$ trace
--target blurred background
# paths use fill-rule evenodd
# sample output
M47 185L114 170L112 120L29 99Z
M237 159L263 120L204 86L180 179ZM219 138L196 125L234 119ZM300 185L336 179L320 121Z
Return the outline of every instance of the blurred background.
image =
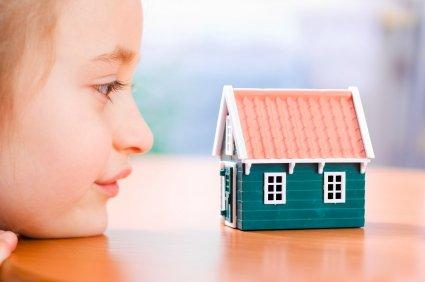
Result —
M142 58L135 80L135 96L140 109L155 135L155 144L151 154L175 154L210 155L212 147L222 85L229 84L237 87L290 88L345 88L355 86L359 87L376 156L375 165L415 167L425 167L425 30L424 5L423 1L393 0L324 0L320 1L244 0L144 0L145 16Z

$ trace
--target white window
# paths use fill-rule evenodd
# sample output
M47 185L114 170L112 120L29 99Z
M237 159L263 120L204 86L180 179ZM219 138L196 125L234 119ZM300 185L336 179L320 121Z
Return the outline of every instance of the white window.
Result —
M233 134L233 130L230 117L231 116L227 115L226 119L226 123L225 142L225 154L230 156L233 155L234 149Z
M264 173L264 204L286 204L286 173Z
M327 203L345 203L345 172L325 172L324 175L324 202Z

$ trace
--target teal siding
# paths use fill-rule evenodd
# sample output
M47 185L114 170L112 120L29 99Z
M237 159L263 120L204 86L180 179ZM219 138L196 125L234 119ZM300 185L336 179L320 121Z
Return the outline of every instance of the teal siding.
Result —
M249 176L243 173L243 164L237 163L237 228L244 230L277 229L329 228L350 227L359 227L364 226L365 175L360 173L359 164L326 164L324 171L344 171L346 175L346 203L324 203L323 196L324 174L317 173L317 164L296 164L294 174L286 174L286 204L276 205L266 205L263 201L263 184L265 172L288 172L287 164L253 164Z

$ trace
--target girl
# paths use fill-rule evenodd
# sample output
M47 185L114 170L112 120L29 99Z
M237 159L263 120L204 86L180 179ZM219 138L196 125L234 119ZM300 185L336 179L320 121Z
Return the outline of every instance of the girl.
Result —
M107 225L106 201L118 193L118 180L127 177L131 171L128 157L133 154L145 153L152 145L152 133L142 118L131 95L131 82L138 61L141 38L142 12L140 0L61 0L0 0L0 229L6 231L0 231L0 263L13 251L17 242L16 234L37 238L51 238L89 236L103 233Z

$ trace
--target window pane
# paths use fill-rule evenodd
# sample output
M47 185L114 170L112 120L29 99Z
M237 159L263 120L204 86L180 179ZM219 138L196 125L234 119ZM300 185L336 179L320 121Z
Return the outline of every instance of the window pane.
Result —
M328 191L333 191L333 184L328 184Z
M282 190L282 185L276 185L276 190L277 192L281 192Z
M274 186L272 185L268 185L268 190L269 192L273 192L274 190Z
M337 175L336 177L336 181L339 182L341 182L342 178L341 179L341 175Z
M336 191L341 191L341 184L336 184Z
M328 199L333 199L333 193L328 193Z
M273 183L274 181L274 177L272 176L268 176L268 181L269 183Z
M276 179L277 184L278 183L282 183L282 176L277 176Z
M282 201L282 194L276 194L276 200L280 201L281 199Z
M268 200L270 201L274 200L274 196L273 198L274 195L272 194L268 194Z
M328 182L333 182L333 178L334 180L333 176L334 175L328 175Z
M341 193L339 192L337 193L336 194L336 199L341 199Z

